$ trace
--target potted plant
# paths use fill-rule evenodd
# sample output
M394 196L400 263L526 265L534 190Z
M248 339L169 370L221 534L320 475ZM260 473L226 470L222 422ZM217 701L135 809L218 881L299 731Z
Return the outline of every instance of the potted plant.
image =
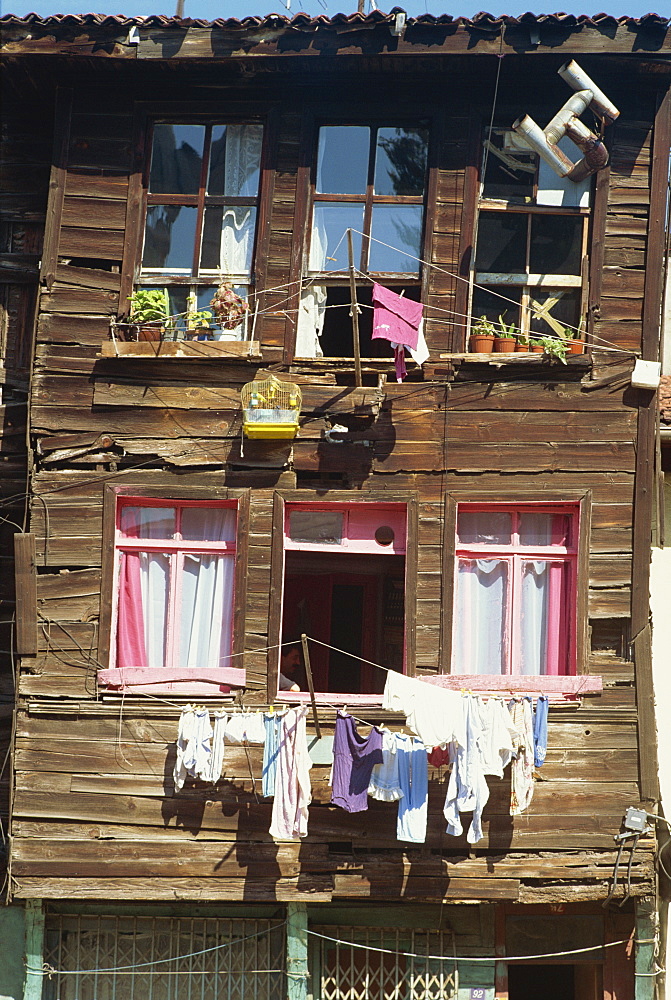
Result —
M506 312L500 315L498 326L495 330L494 350L498 353L511 353L515 352L516 346L516 339L520 331L514 323L506 324L504 319Z
M212 340L211 323L214 314L209 310L195 310L187 313L187 327L186 336L188 340Z
M248 303L239 295L234 290L230 282L222 281L216 290L210 304L213 311L223 331L234 331L240 326L249 310Z
M544 336L535 338L530 341L532 352L539 353L544 353L566 364L566 355L568 352L568 341L558 336Z
M581 318L577 329L566 329L566 333L568 340L568 350L570 354L583 354L585 349L584 334L584 317Z
M529 337L525 333L519 332L515 348L516 352L530 352L531 349Z
M475 323L471 329L469 345L471 353L491 353L493 349L496 335L496 330L494 325L483 314Z
M141 341L157 341L162 339L169 321L169 308L166 290L160 289L138 288L129 298L130 307L129 322L134 339Z

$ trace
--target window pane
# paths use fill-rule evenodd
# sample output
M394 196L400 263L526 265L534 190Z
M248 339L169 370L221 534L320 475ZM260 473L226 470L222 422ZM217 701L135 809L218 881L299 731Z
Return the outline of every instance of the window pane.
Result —
M566 622L562 620L565 599L567 564L542 560L522 560L522 587L520 612L520 673L530 675L566 673L567 667L568 637L566 633Z
M570 519L564 515L537 513L520 513L519 528L520 544L528 546L540 546L557 545L566 546L569 542L569 531Z
M457 528L458 539L461 544L471 544L476 543L497 545L510 545L512 540L512 521L511 514L505 512L483 511L474 512L460 511L458 515Z
M507 561L492 559L460 559L458 567L455 625L454 660L454 672L470 674L497 674L506 672L507 646L506 610L508 601L509 569Z
M172 539L175 531L175 509L170 507L123 506L120 511L120 530L124 536L136 538Z
M327 204L319 203L314 206L309 266L310 271L328 271L345 270L348 266L348 253L346 237L346 230L350 228L358 230L352 234L355 267L359 267L361 252L361 238L359 234L363 228L363 205L347 203L337 204Z
M197 211L195 207L158 205L148 207L147 214L142 268L158 268L187 273L191 273L197 218Z
M344 514L340 512L312 511L291 511L289 515L289 532L291 540L297 542L310 542L324 544L342 544L344 529Z
M513 199L524 200L533 198L538 157L528 148L520 148L520 139L511 131L495 131L485 139L485 148L486 164L483 195L487 198L505 200ZM487 141L491 141L491 146L487 147Z
M212 138L208 184L208 195L226 195L234 197L256 197L258 192L263 131L262 125L215 125L212 129Z
M123 554L121 563L117 639L117 663L119 667L151 667L162 668L165 664L165 644L170 565L169 557L162 553L131 552Z
M519 328L521 324L521 301L522 293L521 288L502 285L491 289L486 286L475 287L473 291L472 310L472 316L474 321L483 316L492 322L498 324L499 316L503 316L505 324L513 323ZM520 304L515 306L510 300Z
M205 270L219 270L228 275L248 275L251 269L256 221L256 208L240 206L235 207L211 206L205 209L200 267Z
M581 271L583 218L546 215L538 215L531 218L531 236L529 269L531 273L580 275Z
M527 216L521 213L481 212L478 221L476 259L476 270L481 272L498 273L526 273Z
M535 330L539 335L559 335L565 327L574 328L578 326L580 315L580 302L581 294L579 289L550 289L530 288L529 294L531 334L533 338Z
M319 141L316 186L317 193L364 194L366 190L369 158L370 128L361 126L326 126L319 129Z
M380 128L377 134L377 140L374 185L375 193L382 195L412 195L421 196L424 191L428 144L428 132L424 129Z
M181 586L181 607L177 622L179 633L179 665L185 667L218 667L228 662L230 656L232 628L234 573L234 560L232 555L194 555L186 553L184 559Z
M189 507L183 507L181 518L181 536L184 541L205 541L212 542L223 541L230 542L235 541L236 527L236 518L235 511L227 508Z
M156 124L154 128L149 186L150 193L191 194L198 194L200 182L205 127L200 125Z
M395 272L418 273L421 250L423 212L422 205L374 205L372 216L371 236L382 243L370 242L368 270L378 272Z

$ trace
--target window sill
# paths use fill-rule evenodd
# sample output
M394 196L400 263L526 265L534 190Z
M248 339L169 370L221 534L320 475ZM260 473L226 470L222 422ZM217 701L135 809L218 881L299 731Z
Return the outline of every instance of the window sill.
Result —
M129 342L109 341L102 343L99 357L106 358L123 357L141 359L145 358L178 359L188 358L224 361L229 360L237 362L247 359L257 361L261 359L259 341L188 341L184 340L172 341L158 341Z
M488 353L439 353L439 359L463 363L468 361L480 364L487 363L497 366L506 365L517 365L544 364L563 365L560 360L544 353L528 352L521 352L503 353L492 352ZM589 345L585 354L567 354L565 359L567 367L587 368L592 364Z
M421 679L443 689L508 694L544 694L552 701L573 701L588 695L600 695L604 689L601 675L584 674L574 675L492 675L444 674L429 676L425 675Z
M244 687L246 683L246 670L232 667L166 670L147 668L110 668L98 671L97 677L99 686L116 693L141 693L156 694L167 693L185 695L186 697L228 694L231 687Z
M325 707L334 706L363 706L382 707L383 694L370 693L366 694L356 693L325 693L315 692L315 699L317 706ZM274 700L282 703L311 705L311 698L309 692L303 691L299 692L279 691Z

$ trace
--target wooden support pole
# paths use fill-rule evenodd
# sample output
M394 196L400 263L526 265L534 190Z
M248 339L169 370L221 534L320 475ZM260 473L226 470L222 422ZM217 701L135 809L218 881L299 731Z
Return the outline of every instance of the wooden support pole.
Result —
M360 351L359 326L358 318L359 310L357 298L353 249L352 232L349 228L347 232L351 310L353 338L353 347L355 370L355 382L357 387L361 387L362 383Z
M315 696L313 679L310 662L307 637L304 633L301 636L301 641L305 667L311 701L313 716L317 738L321 739L322 734L318 716L316 701Z
M289 902L287 906L286 945L287 991L287 1000L307 1000L308 994L308 938L307 931L308 921L306 904Z
M43 978L42 972L44 941L44 931L45 919L41 899L28 899L26 903L25 924L25 939L26 973L23 995L23 1000L41 1000L42 996Z
M635 910L635 949L635 1000L653 1000L656 995L655 978L655 910L654 899L650 898L636 899Z
M36 656L38 651L37 632L37 594L36 571L36 544L35 535L30 533L16 533L14 537L16 616L16 651L21 656Z

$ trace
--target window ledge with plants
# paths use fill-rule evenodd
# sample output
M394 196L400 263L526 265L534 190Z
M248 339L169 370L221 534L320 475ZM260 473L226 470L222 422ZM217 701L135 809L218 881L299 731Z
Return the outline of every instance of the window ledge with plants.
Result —
M211 309L197 309L194 295L187 297L187 310L183 313L171 314L167 289L139 287L129 298L129 310L127 318L111 322L111 339L101 345L101 357L166 358L212 358L224 361L228 356L238 361L245 358L260 359L260 345L248 331L249 307L246 301L238 295L229 283L223 282L217 289L210 303Z

